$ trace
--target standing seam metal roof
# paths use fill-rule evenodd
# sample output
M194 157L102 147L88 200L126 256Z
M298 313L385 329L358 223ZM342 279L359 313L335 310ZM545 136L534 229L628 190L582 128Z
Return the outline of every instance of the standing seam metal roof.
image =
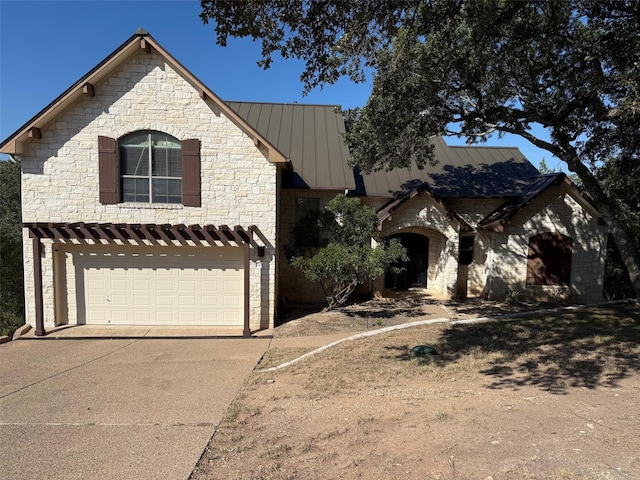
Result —
M426 165L422 170L417 167L374 172L361 176L364 187L363 195L387 197L400 197L425 182L433 194L442 198L511 198L520 197L529 189L533 177L540 174L537 170L522 154L517 148L501 147L448 146L443 138L435 138L433 142L435 147L435 163Z
M433 139L436 162L421 169L417 167L361 174L348 167L350 157L348 148L342 139L346 129L339 106L250 102L227 102L228 106L260 133L291 161L294 172L287 172L283 180L284 188L299 188L341 190L348 189L357 195L376 196L388 198L400 198L425 183L437 198L520 198L528 192L539 173L517 148L476 146L448 146L442 137Z
M339 106L331 105L286 104L278 103L243 102L225 102L231 108L249 124L259 132L291 161L294 172L291 179L283 179L284 187L341 190L355 190L355 182L353 171L348 165L350 157L348 149L342 138L345 131L344 121Z

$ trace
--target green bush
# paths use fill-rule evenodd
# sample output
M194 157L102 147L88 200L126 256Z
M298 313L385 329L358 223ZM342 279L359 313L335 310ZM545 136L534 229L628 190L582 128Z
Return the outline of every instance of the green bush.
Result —
M292 230L292 236L287 250L294 254L290 264L302 271L306 277L312 281L319 283L325 294L329 310L343 304L359 284L382 275L393 267L397 260L408 261L406 251L397 240L372 246L372 239L377 240L377 216L373 210L361 204L358 198L339 195L328 203L325 212L314 213L300 220Z

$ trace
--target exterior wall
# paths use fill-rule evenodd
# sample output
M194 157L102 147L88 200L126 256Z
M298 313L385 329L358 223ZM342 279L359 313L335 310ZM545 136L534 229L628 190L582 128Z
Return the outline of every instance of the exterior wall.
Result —
M484 294L487 275L487 259L491 245L491 235L486 232L477 232L475 237L474 248L473 261L467 268L467 291L468 295L476 296ZM470 225L475 227L477 223L498 207L504 203L504 199L485 199L461 198L447 199L448 205L464 220Z
M607 234L606 226L598 225L598 221L590 214L570 195L567 187L557 186L548 190L512 218L502 233L493 233L491 240L491 250L488 261L489 271L487 278L486 294L493 298L503 298L508 289L514 289L524 293L527 298L539 300L551 300L557 298L568 298L572 300L587 303L601 302L602 293ZM545 286L526 286L526 280L528 245L530 237L540 232L557 232L570 237L573 241L573 250L571 266L571 287Z
M458 245L459 237L457 231L459 226L450 222L441 206L426 195L422 195L413 198L401 205L383 225L382 235L386 237L399 233L418 233L429 237L429 246L427 280L427 290L439 296L449 297L455 295L458 276Z
M131 58L101 84L95 86L95 97L83 99L42 130L42 139L31 141L22 160L23 222L83 222L201 224L257 226L266 245L266 253L258 265L258 258L252 258L251 266L250 307L252 328L265 328L272 324L275 305L275 269L277 169L243 132L210 101L201 100L195 88L156 53L141 53ZM126 203L103 205L99 203L98 166L98 135L118 138L133 131L145 129L164 131L180 140L198 138L201 142L201 189L202 207L188 207L173 205ZM45 253L42 260L45 327L54 326L54 264L51 241L44 241ZM32 244L25 231L24 238L26 314L27 322L34 325L35 321Z
M279 259L278 266L279 270L278 277L278 300L282 303L322 303L326 301L325 294L317 283L312 282L305 277L301 271L290 266L285 249L289 239L291 228L295 222L296 202L297 198L318 198L323 205L343 191L305 190L283 189L280 194L280 216L278 230L279 245L278 249Z

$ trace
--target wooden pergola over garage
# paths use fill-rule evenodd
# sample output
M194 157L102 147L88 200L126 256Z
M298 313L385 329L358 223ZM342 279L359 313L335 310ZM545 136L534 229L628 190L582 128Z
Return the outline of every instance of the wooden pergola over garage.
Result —
M135 224L89 223L77 222L79 223L24 223L23 227L28 229L33 242L34 278L35 286L36 336L46 336L44 324L42 263L41 258L43 250L42 239L50 239L57 243L118 246L129 245L147 246L218 247L242 247L244 252L243 336L250 336L250 259L251 247L256 248L260 258L264 255L264 247L258 245L254 240L254 232L259 233L254 225L245 228L238 225L232 228L225 225L218 226L208 225Z

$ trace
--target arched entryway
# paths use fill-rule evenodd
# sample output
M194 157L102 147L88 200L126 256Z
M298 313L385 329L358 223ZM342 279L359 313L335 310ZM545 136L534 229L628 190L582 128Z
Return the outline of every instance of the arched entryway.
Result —
M427 288L427 280L429 245L429 237L415 233L401 233L387 237L390 239L398 239L407 250L409 258L409 262L399 262L397 266L403 267L404 271L398 274L388 273L385 277L385 288L401 290L413 287Z

